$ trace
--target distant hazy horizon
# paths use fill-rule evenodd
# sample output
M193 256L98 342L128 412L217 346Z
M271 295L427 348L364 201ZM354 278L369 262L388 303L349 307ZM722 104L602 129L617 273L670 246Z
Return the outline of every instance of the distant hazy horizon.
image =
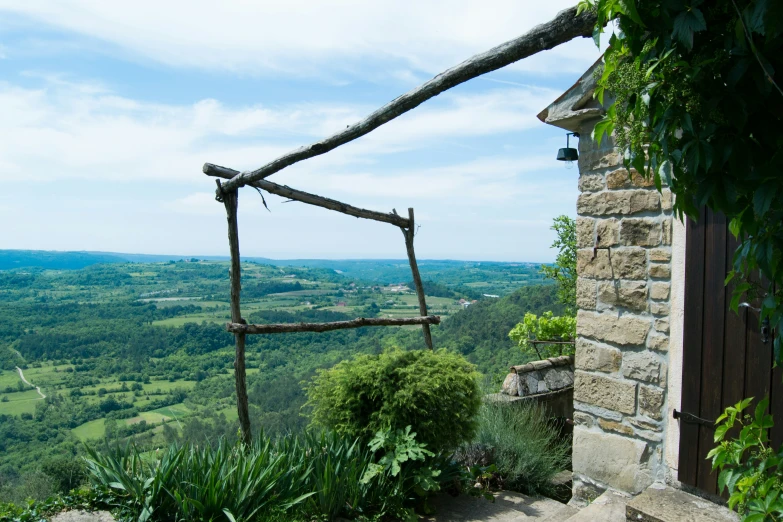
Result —
M104 255L122 257L158 258L162 261L185 259L195 259L207 261L218 261L229 260L229 255L195 254L190 253L184 254L161 254L155 253L133 252L94 251L84 250L55 250L33 249L0 249L0 256L9 252L16 252L21 253L25 252L36 253L63 254L79 254ZM369 261L379 262L381 261L408 262L407 257L351 257L339 258L298 256L300 257L279 257L242 255L243 260L266 260L280 262L289 261L293 262L302 261L354 262ZM544 264L548 262L522 260L471 259L441 258L417 258L417 262L448 262L522 264Z

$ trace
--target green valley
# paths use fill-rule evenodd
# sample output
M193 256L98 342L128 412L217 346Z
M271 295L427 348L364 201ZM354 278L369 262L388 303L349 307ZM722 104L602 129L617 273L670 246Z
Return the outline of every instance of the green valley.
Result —
M55 490L55 481L40 469L62 469L62 462L84 453L84 443L93 446L133 440L143 451L158 449L176 441L234 436L237 430L233 370L233 338L223 327L230 317L228 298L228 263L218 260L169 260L154 262L107 262L100 256L97 262L77 269L24 266L0 272L0 499L21 500L26 496L41 497ZM488 378L497 382L509 365L523 362L519 350L505 334L529 311L559 310L553 285L541 285L540 267L534 264L421 261L429 309L445 319L433 332L436 347L461 352ZM316 322L365 317L418 315L418 305L399 261L299 261L289 265L255 262L243 263L243 315L253 323ZM421 348L424 344L417 326L248 337L248 389L253 427L269 434L301 431L308 423L305 390L317 372L359 353L375 354L392 347ZM57 265L57 256L47 256L45 266ZM26 262L36 264L28 252Z

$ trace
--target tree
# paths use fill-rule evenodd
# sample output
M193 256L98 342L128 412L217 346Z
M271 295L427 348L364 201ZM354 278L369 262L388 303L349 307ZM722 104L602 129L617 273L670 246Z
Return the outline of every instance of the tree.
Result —
M545 276L556 281L558 288L558 299L564 306L567 313L573 315L576 307L576 281L577 277L576 266L576 233L575 220L565 215L561 215L555 218L551 228L558 235L551 248L557 248L559 252L552 267L547 265L542 266L542 271Z
M645 0L582 0L579 10L593 9L597 12L596 42L606 22L614 19L620 28L611 35L596 93L602 103L606 93L614 97L605 117L594 129L595 139L614 134L618 146L623 148L626 166L654 179L659 191L665 182L674 194L676 215L696 217L703 204L728 216L730 232L740 240L727 281L739 277L731 304L735 311L744 293L762 298L761 319L777 330L774 346L777 362L783 362L780 351L783 328L783 181L780 170L783 157L783 90L774 72L783 70L783 2L770 0Z

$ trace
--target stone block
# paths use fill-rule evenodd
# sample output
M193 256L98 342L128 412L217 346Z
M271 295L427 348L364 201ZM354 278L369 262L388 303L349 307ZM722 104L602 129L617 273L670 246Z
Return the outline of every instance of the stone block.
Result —
M618 350L614 348L606 346L602 346L582 338L578 338L576 344L575 367L582 370L592 370L612 373L613 372L619 371L622 359L622 353Z
M634 169L630 169L630 176L628 170L622 168L608 173L606 176L606 186L610 189L633 188L647 188L654 187L654 181L652 177L646 178Z
M654 329L659 332L668 333L669 331L669 318L659 318L654 320Z
M670 283L666 282L653 282L651 286L650 295L652 299L664 300L669 298L670 290ZM650 270L652 276L652 266Z
M651 332L648 337L647 342L647 347L653 350L660 351L668 351L669 345L669 339L668 335L660 334L656 332Z
M647 278L647 267L646 254L645 250L641 248L631 247L632 248L613 249L611 253L611 268L613 272L613 278L618 279L629 279L642 280Z
M642 522L673 521L711 522L737 522L741 519L737 514L722 506L685 492L668 486L651 487L627 503L625 514L628 520Z
M573 385L574 382L573 377L573 373L568 369L550 369L544 376L544 381L549 391L554 391L563 389Z
M660 278L669 279L671 276L671 269L669 264L650 264L648 271L650 277L655 278Z
M655 432L661 432L662 428L661 424L643 419L639 419L630 417L626 420L632 425L640 429Z
M639 387L639 409L640 413L653 419L660 420L662 419L662 415L661 410L664 403L664 393L663 388L641 385Z
M594 192L603 190L605 186L604 176L600 174L590 173L580 175L578 185L580 192Z
M579 217L576 221L576 230L577 248L592 248L594 245L594 231L595 219L591 218Z
M661 204L662 210L672 210L673 204L673 196L671 190L667 188L663 188L661 194Z
M582 278L577 278L576 297L577 308L583 309L594 310L596 307L596 290L597 286L594 280Z
M597 296L599 308L611 306L619 306L628 308L635 311L646 311L648 303L648 290L646 282L640 281L624 281L618 281L602 282L598 284Z
M610 219L598 220L596 228L596 246L600 248L614 246L618 244L619 240L619 221L615 218L608 218Z
M633 434L635 437L644 439L651 442L660 442L663 438L661 433L642 429L635 429Z
M620 232L620 241L623 245L630 246L656 246L660 244L661 240L661 223L653 219L645 218L637 219L629 218L623 220Z
M635 414L636 385L635 383L614 378L601 376L581 371L575 371L574 400L595 405L610 410L628 414Z
M667 262L671 260L671 251L667 249L661 248L657 248L649 250L649 260L656 262Z
M618 317L615 313L598 313L581 310L577 312L577 335L621 345L643 345L651 326L650 320L626 314Z
M651 314L658 315L669 315L670 311L669 304L664 302L649 302L649 309Z
M625 377L644 381L652 383L661 383L665 377L664 375L665 367L659 356L649 351L643 351L641 352L627 352L623 354L622 372Z
M518 390L520 377L517 373L509 373L504 380L500 393L512 396L518 396Z
M656 191L642 190L620 190L618 191L607 191L592 193L583 193L578 196L577 203L577 214L582 215L607 215L616 214L627 215L640 212L660 210L660 196Z
M668 218L662 221L662 244L667 245L672 245L672 218Z
M605 431L610 431L622 434L623 435L631 436L635 433L632 427L625 425L619 422L602 419L598 419L598 423L601 429Z
M592 427L594 422L594 418L590 415L585 413L576 411L573 415L573 420L575 424L587 427Z
M585 277L597 279L612 279L612 267L610 263L610 256L607 250L600 249L595 251L592 249L581 249L577 251L577 274L581 277Z
M580 152L578 160L578 167L580 172L584 172L592 170L614 167L622 163L622 157L618 152L611 150L605 150Z
M660 194L656 191L636 190L638 191L631 191L630 200L630 208L629 213L631 214L639 212L660 210Z
M524 396L538 393L540 375L535 371L531 371L524 374L520 374L518 393L519 396Z
M643 460L648 446L645 442L624 437L616 434L594 432L578 426L574 428L573 443L573 473L589 477L610 487L631 493L639 493L651 483L651 478L646 471L646 464Z

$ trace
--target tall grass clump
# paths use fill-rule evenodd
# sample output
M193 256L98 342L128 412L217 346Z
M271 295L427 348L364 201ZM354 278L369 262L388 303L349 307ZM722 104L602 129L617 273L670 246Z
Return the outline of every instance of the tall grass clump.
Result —
M478 415L478 430L472 444L463 447L459 453L461 460L472 460L469 464L479 464L494 463L503 487L530 494L547 493L550 487L550 479L557 473L567 468L570 463L571 444L569 438L563 437L560 428L549 418L545 409L537 405L511 404L483 402Z
M249 446L221 441L214 444L172 446L159 454L143 454L130 445L99 452L89 449L88 469L92 483L106 503L118 510L123 519L138 521L251 521L266 522L328 520L344 517L354 520L411 520L414 505L430 492L439 489L440 470L432 468L424 457L434 456L415 441L415 434L409 429L403 432L384 431L377 434L371 444L325 432L310 432L271 439L262 436Z
M330 369L320 371L307 390L314 423L349 437L358 437L368 442L377 432L385 429L402 430L409 426L417 435L416 440L434 452L454 450L461 444L472 439L477 426L475 417L482 401L475 367L460 355L446 350L431 351L427 350L406 351L395 349L376 355L360 355L340 363Z

